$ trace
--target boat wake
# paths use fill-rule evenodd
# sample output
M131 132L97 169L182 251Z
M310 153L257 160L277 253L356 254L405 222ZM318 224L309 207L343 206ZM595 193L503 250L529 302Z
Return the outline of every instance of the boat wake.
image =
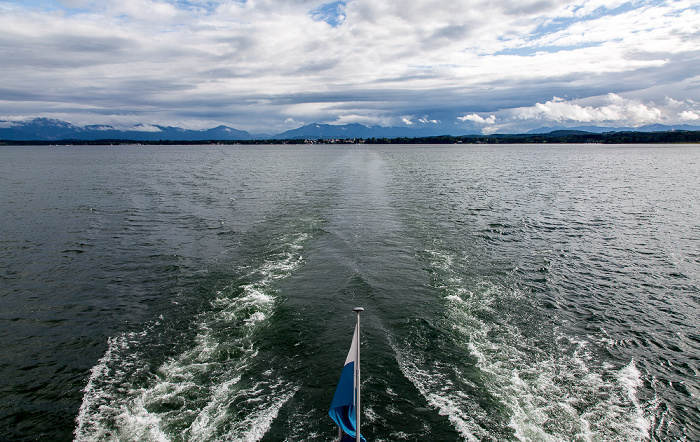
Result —
M195 329L193 344L179 354L159 363L149 363L149 334L156 334L164 325L157 322L141 333L124 333L110 339L107 352L92 370L76 422L75 441L115 440L178 441L228 440L255 441L262 439L282 406L297 392L298 387L281 373L285 365L284 361L260 358L258 337L275 311L279 299L272 283L293 274L303 263L301 249L311 236L304 233L282 237L275 250L270 250L265 260L229 286L218 291L208 310L199 314L192 325Z
M516 289L507 289L485 278L467 277L460 265L458 256L443 250L427 250L421 257L430 264L433 286L441 293L444 305L444 317L441 324L433 324L463 356L463 365L440 361L420 350L428 344L418 339L392 343L401 370L432 406L448 419L466 441L496 440L547 441L571 440L582 441L636 441L649 439L650 421L645 414L645 407L637 399L637 388L641 386L641 376L633 360L623 367L597 361L589 347L589 342L568 337L554 330L554 345L548 345L532 331L523 331L500 305L507 303L511 305L526 302ZM496 408L505 417L502 422L485 411Z

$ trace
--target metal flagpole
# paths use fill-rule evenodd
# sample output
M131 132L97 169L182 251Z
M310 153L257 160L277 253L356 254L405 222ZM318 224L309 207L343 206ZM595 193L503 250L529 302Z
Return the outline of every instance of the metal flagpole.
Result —
M356 402L355 406L356 416L356 442L361 442L360 429L360 312L364 311L364 308L360 307L357 307L353 309L357 314L357 324L356 326L358 338L356 352L357 350L356 359L355 375L356 395Z

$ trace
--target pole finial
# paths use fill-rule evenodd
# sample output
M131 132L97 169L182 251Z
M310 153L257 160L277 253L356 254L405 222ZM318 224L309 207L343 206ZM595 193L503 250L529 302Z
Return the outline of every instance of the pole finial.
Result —
M365 310L364 309L363 307L357 307L353 308L353 311L357 312L361 312Z

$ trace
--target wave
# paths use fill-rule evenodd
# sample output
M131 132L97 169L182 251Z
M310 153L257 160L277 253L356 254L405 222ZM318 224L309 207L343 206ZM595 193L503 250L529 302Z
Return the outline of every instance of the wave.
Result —
M272 283L293 274L304 262L300 251L311 236L307 232L281 236L263 261L229 286L217 292L208 310L196 316L191 326L196 328L192 345L184 351L155 366L149 363L148 337L161 325L157 322L140 333L123 333L109 339L106 353L93 368L86 386L74 433L76 441L120 440L167 441L233 440L240 441L258 441L264 436L281 408L297 392L298 387L277 370L267 367L279 362L260 359L257 337L275 311L279 299Z

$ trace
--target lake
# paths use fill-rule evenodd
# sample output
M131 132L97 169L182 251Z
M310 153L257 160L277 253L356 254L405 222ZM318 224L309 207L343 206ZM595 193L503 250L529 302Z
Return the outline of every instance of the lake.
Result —
M362 361L363 435L370 441L420 440L461 441L698 441L700 432L700 145L486 145L428 146L314 145L310 146L0 146L0 440L331 441L338 431L327 413L352 337L356 306L362 306Z

